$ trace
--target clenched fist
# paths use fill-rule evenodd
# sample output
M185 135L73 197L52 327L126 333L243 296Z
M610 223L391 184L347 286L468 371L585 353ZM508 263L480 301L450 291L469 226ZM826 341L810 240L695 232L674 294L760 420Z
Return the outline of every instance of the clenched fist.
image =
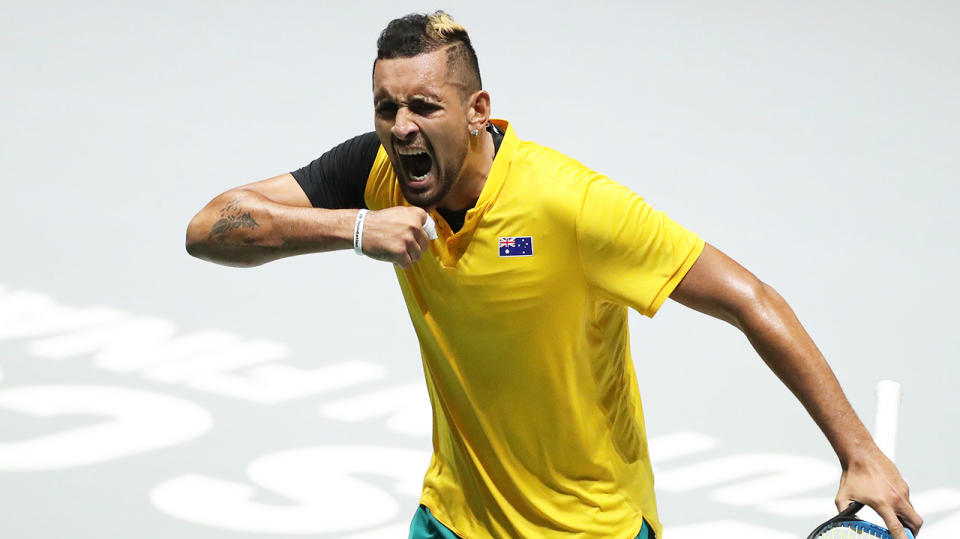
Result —
M382 210L370 211L366 216L363 227L362 249L364 254L374 259L391 262L405 269L417 262L428 248L429 240L423 227L428 215L426 211L418 207L397 206Z

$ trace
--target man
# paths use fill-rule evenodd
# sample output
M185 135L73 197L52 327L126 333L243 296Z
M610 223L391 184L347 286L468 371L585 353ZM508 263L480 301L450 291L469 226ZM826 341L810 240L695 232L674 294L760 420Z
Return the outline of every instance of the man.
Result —
M394 264L420 345L434 417L434 451L410 537L536 537L647 538L661 535L639 396L627 338L627 306L652 317L667 298L738 326L770 367L797 396L829 440L844 467L836 506L858 501L874 507L898 539L907 538L899 519L916 532L923 522L909 502L907 486L851 409L827 363L781 296L731 259L649 206L634 193L555 151L519 139L508 122L490 119L490 96L482 87L476 56L465 29L443 12L394 19L379 37L373 80L376 131L346 141L301 170L224 192L200 211L187 228L187 248L190 254L225 265L250 266L293 255L347 248ZM423 226L435 220L439 237L431 241Z

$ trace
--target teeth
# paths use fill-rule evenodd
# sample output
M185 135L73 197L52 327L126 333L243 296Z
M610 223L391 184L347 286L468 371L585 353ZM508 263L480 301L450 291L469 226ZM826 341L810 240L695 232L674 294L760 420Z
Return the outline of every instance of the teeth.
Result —
M401 148L397 148L398 155L415 155L424 154L427 152L424 150L417 149Z

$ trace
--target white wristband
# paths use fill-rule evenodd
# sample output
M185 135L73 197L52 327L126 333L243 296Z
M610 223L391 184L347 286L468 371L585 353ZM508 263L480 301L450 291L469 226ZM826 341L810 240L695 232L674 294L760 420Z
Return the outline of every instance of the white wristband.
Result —
M365 217L368 212L368 209L360 209L356 217L353 240L353 244L354 250L357 255L364 255L362 248L362 241Z

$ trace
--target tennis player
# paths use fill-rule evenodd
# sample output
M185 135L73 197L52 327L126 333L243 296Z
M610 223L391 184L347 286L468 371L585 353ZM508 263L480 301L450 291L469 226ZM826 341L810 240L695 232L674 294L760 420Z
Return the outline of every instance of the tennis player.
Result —
M653 538L661 535L640 399L627 336L627 307L652 318L667 297L741 329L765 362L798 398L831 443L844 469L836 499L838 509L855 500L875 508L897 538L906 539L899 519L916 532L923 522L909 502L907 485L852 410L829 366L782 297L726 255L651 207L630 190L551 149L519 139L511 122L491 119L491 95L483 89L477 58L465 28L441 11L392 20L380 36L373 74L375 130L346 141L297 171L226 191L207 204L188 225L187 249L192 255L224 265L254 266L287 256L350 248L371 258L393 263L420 345L434 419L433 454L410 532L410 538ZM424 229L430 217L439 237L432 241Z

